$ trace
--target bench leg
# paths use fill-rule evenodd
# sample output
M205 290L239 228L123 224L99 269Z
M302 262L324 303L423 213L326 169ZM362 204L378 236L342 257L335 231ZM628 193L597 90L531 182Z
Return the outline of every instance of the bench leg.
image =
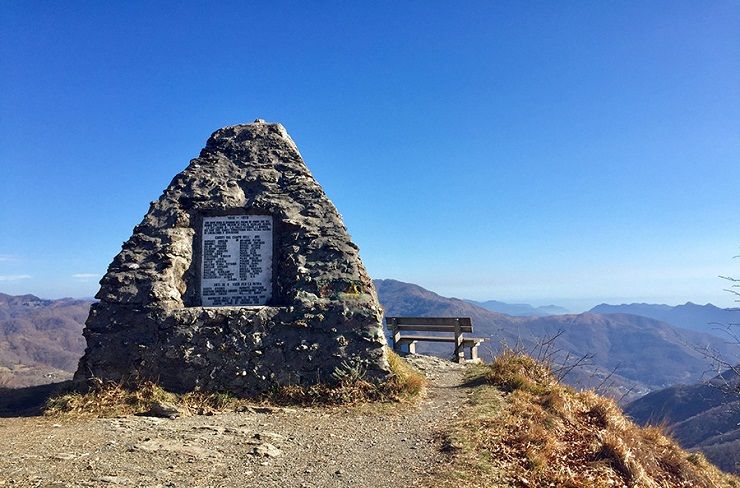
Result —
M411 341L413 342L408 343L408 353L411 354L416 354L416 341Z
M454 319L456 320L455 327L455 343L454 358L457 363L463 363L465 359L464 354L463 341L462 332L459 319Z
M478 361L478 345L477 345L470 347L471 355L471 361L476 362Z
M456 344L454 355L454 359L457 363L461 363L465 362L465 359L464 348L462 344Z

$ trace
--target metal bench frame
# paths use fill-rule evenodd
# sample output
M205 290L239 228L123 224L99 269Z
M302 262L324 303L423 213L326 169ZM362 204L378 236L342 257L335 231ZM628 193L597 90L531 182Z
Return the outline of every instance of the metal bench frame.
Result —
M478 348L485 338L464 337L464 333L472 333L472 320L468 317L386 317L386 324L392 334L392 346L394 351L400 352L403 345L407 345L408 353L414 354L416 350L416 343L420 341L437 342L451 342L455 343L454 356L456 362L461 363L466 361L465 354L465 348L469 350L469 361L478 361ZM410 334L404 334L404 332L430 332L445 333L449 335L441 335L429 336Z

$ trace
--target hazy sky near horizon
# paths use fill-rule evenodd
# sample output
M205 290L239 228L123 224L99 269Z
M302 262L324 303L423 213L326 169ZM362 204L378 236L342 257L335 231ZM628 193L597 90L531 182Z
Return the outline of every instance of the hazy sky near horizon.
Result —
M740 275L740 216L737 191L740 178L740 3L736 1L568 2L436 2L427 0L395 2L2 2L0 14L0 292L50 297L94 295L106 267L155 199L218 127L262 118L283 123L297 143L310 169L340 210L372 276L414 282L447 296L560 304L578 311L601 302L712 302L725 307L734 304L719 275Z

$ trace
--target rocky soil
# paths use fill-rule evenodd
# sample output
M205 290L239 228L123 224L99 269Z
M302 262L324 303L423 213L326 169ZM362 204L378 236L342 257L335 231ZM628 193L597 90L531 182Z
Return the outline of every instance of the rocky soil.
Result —
M127 486L132 487L324 487L363 486L367 487L422 486L431 484L429 476L443 459L436 433L454 418L470 391L462 385L463 366L430 357L414 356L409 359L430 378L428 392L419 405L370 405L348 408L286 408L260 409L250 412L176 418L172 419L133 416L99 419L29 417L0 419L0 486L55 487Z

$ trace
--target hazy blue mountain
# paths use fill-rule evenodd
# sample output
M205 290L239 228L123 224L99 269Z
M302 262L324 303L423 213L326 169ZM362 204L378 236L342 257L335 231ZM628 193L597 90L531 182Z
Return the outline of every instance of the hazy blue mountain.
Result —
M728 325L740 323L740 312L736 309L723 309L710 304L701 305L690 302L676 306L657 304L637 303L616 305L600 304L589 311L596 313L624 313L643 316L666 322L672 325L686 329L709 333L719 337L728 338L727 333L721 330ZM732 329L738 331L737 326Z
M650 393L628 404L625 409L626 413L640 424L662 424L683 447L700 449L714 463L726 471L737 472L740 458L740 379L733 371L728 371L708 382L686 385L678 385Z
M470 300L465 300L491 311L497 312L513 316L543 316L568 314L570 312L562 306L552 305L541 306L535 307L529 304L512 304L494 300L490 300L481 302Z
M491 311L464 300L443 297L417 285L391 280L376 280L376 285L381 303L388 315L409 316L471 316L474 326L474 335L490 338L481 348L483 359L490 359L504 344L537 354L537 343L562 331L553 349L560 349L559 357L593 354L594 358L590 366L574 371L565 381L578 386L597 386L607 372L616 371L607 382L614 382L616 397L630 389L630 398L679 383L692 383L700 380L707 369L705 358L694 348L713 347L729 355L736 351L722 340L708 334L683 329L646 317L624 314L598 314L590 313L537 317L515 317ZM443 355L452 353L448 344L420 344L417 350Z
M412 316L462 316L471 317L474 323L489 324L499 323L506 324L510 318L503 314L493 312L468 301L455 298L447 298L425 289L417 285L390 279L374 280L380 301L387 315Z

